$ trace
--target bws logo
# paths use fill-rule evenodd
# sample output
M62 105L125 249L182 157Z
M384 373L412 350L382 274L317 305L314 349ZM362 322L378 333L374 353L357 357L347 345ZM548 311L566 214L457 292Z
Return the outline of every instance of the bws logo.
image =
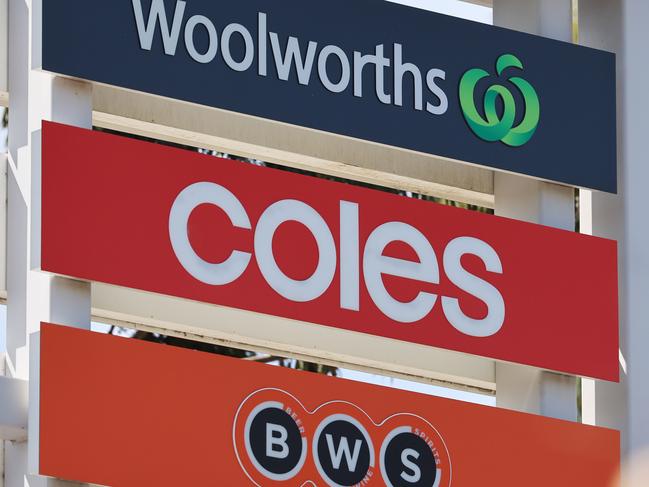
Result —
M242 402L234 418L233 437L235 452L240 465L250 480L257 486L277 485L308 486L328 485L333 487L352 486L385 485L389 487L450 487L452 474L448 450L441 436L429 422L419 416L408 413L397 413L378 423L356 405L345 401L330 401L310 411L293 395L279 389L262 389L253 393Z
M520 90L524 100L524 114L522 120L518 125L514 126L516 118L516 104L515 99L508 87L498 84L490 86L484 94L484 118L477 110L475 100L475 90L479 82L490 75L486 70L475 68L466 72L460 81L459 92L461 107L466 121L475 134L483 140L491 142L500 141L511 147L520 147L527 143L535 133L540 119L540 103L537 93L530 83L520 77L511 77L507 80ZM506 54L499 57L496 63L496 69L498 76L502 76L506 69L512 68L523 70L523 64L517 57L511 54ZM502 105L502 114L499 116L498 99Z

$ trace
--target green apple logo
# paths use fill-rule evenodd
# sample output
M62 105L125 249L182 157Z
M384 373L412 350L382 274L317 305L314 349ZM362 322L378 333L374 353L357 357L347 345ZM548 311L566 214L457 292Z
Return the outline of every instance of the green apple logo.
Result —
M461 79L459 88L460 102L464 116L469 126L477 136L486 141L492 142L501 141L505 144L512 147L520 147L527 143L535 133L540 119L540 105L538 96L534 88L525 80L519 77L512 77L508 80L519 89L525 101L525 112L521 123L514 127L516 116L516 104L513 96L509 89L502 85L496 84L489 87L484 96L484 115L486 119L479 113L476 107L474 93L478 82L490 74L486 71L477 67L466 72ZM523 71L523 65L517 57L511 54L504 54L497 59L496 68L499 77L506 68L517 68ZM498 115L496 104L498 98L502 99L503 109L502 116Z

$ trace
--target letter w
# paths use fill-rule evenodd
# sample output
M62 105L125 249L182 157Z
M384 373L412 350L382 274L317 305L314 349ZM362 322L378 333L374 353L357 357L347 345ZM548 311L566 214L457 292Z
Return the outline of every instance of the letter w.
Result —
M310 80L312 69L317 47L317 43L312 41L309 42L305 61L303 62L298 38L293 37L289 37L283 60L278 35L272 31L270 34L272 49L279 78L285 81L289 79L291 69L291 65L295 62L299 83L303 85L308 85Z
M132 0L132 4L137 26L141 48L145 50L151 50L157 22L160 21L160 28L163 40L164 50L167 55L175 55L178 39L186 5L186 1L177 1L171 31L168 24L165 8L163 0L152 0L150 11L146 27L145 26L141 0Z
M359 438L355 441L353 454L350 450L349 444L346 437L342 437L340 441L338 450L336 451L333 441L332 435L328 434L325 435L329 453L334 469L339 470L341 465L343 455L345 456L346 464L347 462L348 471L355 472L362 442Z

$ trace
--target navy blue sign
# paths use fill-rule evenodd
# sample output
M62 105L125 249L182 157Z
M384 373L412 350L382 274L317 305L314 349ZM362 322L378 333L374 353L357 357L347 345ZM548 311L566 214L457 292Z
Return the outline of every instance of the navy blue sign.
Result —
M329 0L324 3L300 0L43 0L43 70L371 141L591 189L616 192L616 150L615 55L377 0Z

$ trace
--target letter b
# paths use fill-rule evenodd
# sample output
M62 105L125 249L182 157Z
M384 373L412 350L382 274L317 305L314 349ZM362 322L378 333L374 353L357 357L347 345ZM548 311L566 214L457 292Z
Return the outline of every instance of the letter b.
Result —
M280 425L269 423L266 426L266 454L269 458L284 459L288 457L289 451L288 445L287 443L288 433L287 429Z

